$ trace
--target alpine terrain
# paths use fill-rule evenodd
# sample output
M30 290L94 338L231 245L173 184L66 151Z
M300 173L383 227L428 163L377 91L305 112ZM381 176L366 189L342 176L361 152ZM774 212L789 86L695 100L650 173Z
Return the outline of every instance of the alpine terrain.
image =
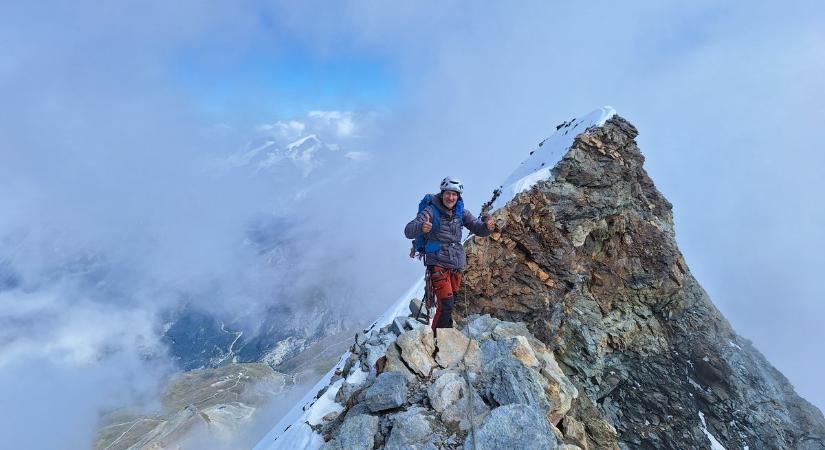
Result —
M637 128L607 107L558 126L554 134L540 144L486 204L496 223L490 237L470 236L464 243L469 261L454 313L457 328L433 330L412 318L425 288L423 279L397 300L372 326L357 335L336 366L258 443L257 450L317 448L330 449L602 449L698 449L825 449L825 419L818 409L797 395L789 382L747 340L737 335L692 275L677 246L670 203L662 196L643 168L644 158L636 144Z
M179 371L163 384L159 405L148 409L129 406L103 414L93 446L99 450L116 450L146 448L188 448L193 446L192 435L204 435L217 445L224 445L241 435L265 406L326 371L349 344L349 337L357 330L343 305L350 294L345 283L338 282L333 296L320 282L297 289L273 289L266 295L267 306L261 310L218 313L203 310L186 301L165 312L161 338ZM338 144L325 143L317 134L286 136L281 133L268 133L253 141L246 150L212 164L218 175L236 171L247 177L256 177L280 193L278 207L299 200L326 183L351 177L369 157L365 152L347 151ZM304 270L297 264L306 248L306 238L296 231L291 219L274 216L252 217L239 240L267 271L289 279ZM199 292L182 296L199 296L197 304L226 302L225 293ZM6 278L0 265L0 286Z

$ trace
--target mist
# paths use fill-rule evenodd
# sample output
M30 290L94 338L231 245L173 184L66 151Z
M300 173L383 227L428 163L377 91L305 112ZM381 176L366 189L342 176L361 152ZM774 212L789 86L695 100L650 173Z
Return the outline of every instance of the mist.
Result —
M52 417L55 440L73 448L88 447L97 413L128 403L152 404L159 380L173 371L160 339L164 312L188 302L218 314L250 317L308 287L320 285L353 322L368 323L420 276L421 264L406 258L409 244L400 233L423 194L435 191L441 178L450 174L464 180L466 206L474 213L523 158L561 122L608 103L638 127L648 172L674 207L677 237L690 268L737 331L758 347L812 403L825 408L825 390L817 378L825 294L817 272L823 265L825 210L816 182L825 162L816 144L825 138L825 11L819 2L797 2L793 8L767 5L722 5L708 1L675 6L649 2L634 5L518 3L477 7L462 2L387 6L377 1L334 6L324 3L248 3L153 2L129 6L59 1L0 6L0 94L0 324L0 362L2 418L22 448L49 448L29 440L49 414L33 404L41 397L72 412ZM291 141L311 134L363 157L352 167L286 186L235 163L264 136ZM329 68L333 80L300 92L277 76L248 77L250 61L263 63L275 74L296 66L296 52L313 67ZM385 94L359 95L359 85L334 79L344 62L359 60L390 80ZM283 224L279 240L294 247L279 263L248 241L249 230L262 220Z

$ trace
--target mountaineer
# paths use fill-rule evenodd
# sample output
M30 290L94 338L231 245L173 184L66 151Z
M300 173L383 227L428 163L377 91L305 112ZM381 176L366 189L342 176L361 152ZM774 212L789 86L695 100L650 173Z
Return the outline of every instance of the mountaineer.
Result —
M493 220L489 216L481 220L465 209L462 198L463 186L460 180L448 176L443 179L440 185L440 193L435 195L428 194L420 201L417 217L407 224L404 231L407 238L415 240L411 257L418 253L419 258L423 256L424 263L427 268L427 294L431 303L433 292L437 300L436 312L433 318L432 327L434 331L438 328L452 328L452 312L454 304L454 295L458 290L461 280L461 273L467 261L462 243L462 230L465 226L473 233L479 236L489 236L493 226Z

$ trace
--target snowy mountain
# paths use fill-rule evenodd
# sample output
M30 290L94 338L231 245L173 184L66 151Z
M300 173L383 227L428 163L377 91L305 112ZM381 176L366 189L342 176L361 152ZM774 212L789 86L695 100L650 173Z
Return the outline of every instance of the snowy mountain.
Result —
M410 299L423 296L423 278L394 302L385 314L357 336L349 351L257 445L256 450L325 448L562 448L568 450L594 448L825 448L825 420L822 413L795 393L791 384L746 340L736 334L693 277L676 244L670 204L658 191L642 166L644 159L635 143L636 128L607 107L560 125L496 191L490 202L496 226L490 237L465 240L468 262L454 315L459 331L433 334L410 318Z

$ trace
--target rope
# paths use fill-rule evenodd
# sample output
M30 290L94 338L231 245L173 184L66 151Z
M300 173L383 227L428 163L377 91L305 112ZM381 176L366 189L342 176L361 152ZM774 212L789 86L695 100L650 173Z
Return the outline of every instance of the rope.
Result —
M462 370L463 375L468 388L467 395L468 410L469 420L472 438L473 450L477 450L476 436L476 432L474 420L473 401L473 388L469 378L468 370L466 360L467 355L469 351L471 342L473 340L471 328L468 325L468 332L469 336L468 343L461 360L463 369ZM466 292L466 287L464 293L464 308L465 312L464 317L467 318L468 312L468 306Z

